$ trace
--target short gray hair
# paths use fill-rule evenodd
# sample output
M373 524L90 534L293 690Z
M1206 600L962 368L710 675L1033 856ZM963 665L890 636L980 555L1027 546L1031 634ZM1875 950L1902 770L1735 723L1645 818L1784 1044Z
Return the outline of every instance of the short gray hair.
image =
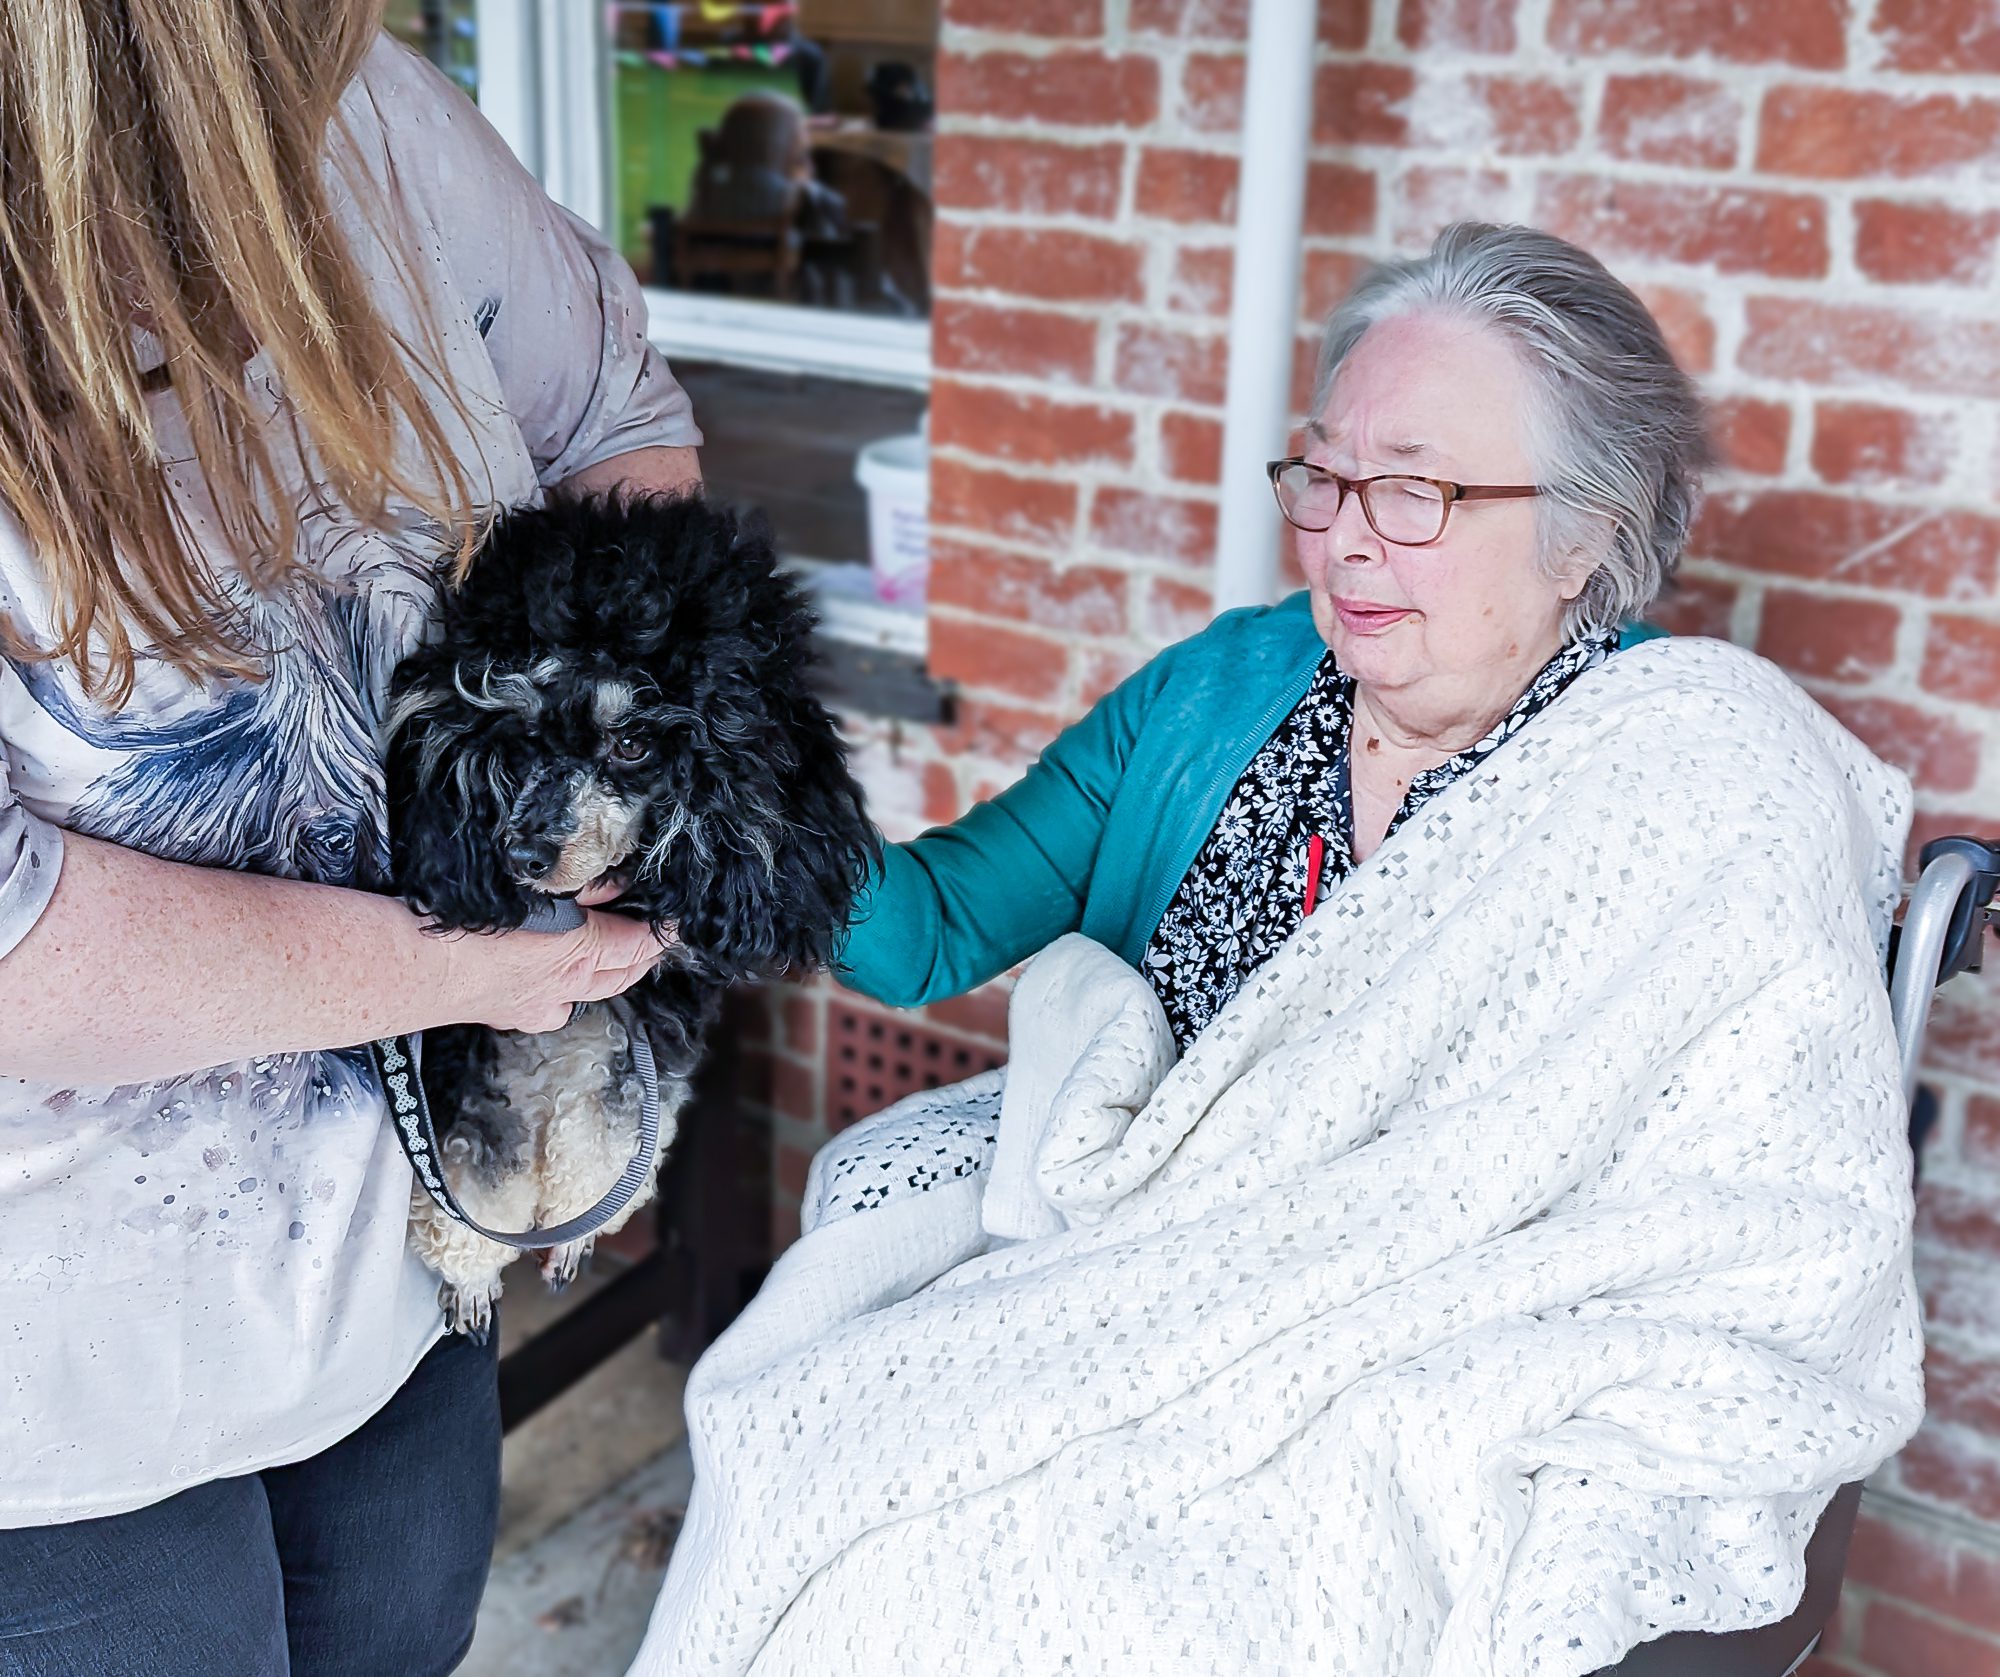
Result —
M1589 538L1596 521L1609 522L1613 538L1607 556L1565 613L1564 632L1571 639L1614 629L1650 609L1674 573L1700 504L1702 471L1712 462L1702 398L1671 357L1656 321L1635 295L1587 252L1553 235L1527 227L1462 222L1446 228L1424 256L1380 263L1366 272L1329 318L1319 356L1311 414L1322 415L1339 368L1369 328L1392 317L1435 310L1490 324L1514 347L1538 392L1528 445L1545 492L1536 503L1544 562L1551 564Z

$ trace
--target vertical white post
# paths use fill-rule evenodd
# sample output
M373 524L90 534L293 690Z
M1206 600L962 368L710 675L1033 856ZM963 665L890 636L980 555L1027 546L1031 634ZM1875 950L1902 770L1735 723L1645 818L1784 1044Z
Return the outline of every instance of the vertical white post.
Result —
M535 11L534 0L478 0L476 42L478 101L482 112L530 171L542 178L542 165Z
M588 0L542 0L538 7L542 181L551 198L598 228L607 228L611 211L608 163L609 137L606 66L607 47L602 8Z
M1214 590L1216 611L1269 602L1275 593L1278 560L1276 514L1263 467L1281 452L1289 424L1316 35L1315 0L1253 0L1246 75L1222 469L1222 495Z

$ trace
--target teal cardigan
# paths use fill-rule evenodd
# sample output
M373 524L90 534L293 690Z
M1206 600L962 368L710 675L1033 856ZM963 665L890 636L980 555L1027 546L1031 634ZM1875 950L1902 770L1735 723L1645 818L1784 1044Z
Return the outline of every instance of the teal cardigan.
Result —
M1149 662L1058 736L1017 783L952 823L886 849L881 867L858 905L839 958L840 976L848 985L892 1006L912 1007L962 993L1006 971L1066 932L1080 931L1135 965L1231 790L1253 756L1305 692L1326 649L1311 619L1308 594L1302 590L1275 606L1233 610ZM1660 632L1635 625L1622 645Z

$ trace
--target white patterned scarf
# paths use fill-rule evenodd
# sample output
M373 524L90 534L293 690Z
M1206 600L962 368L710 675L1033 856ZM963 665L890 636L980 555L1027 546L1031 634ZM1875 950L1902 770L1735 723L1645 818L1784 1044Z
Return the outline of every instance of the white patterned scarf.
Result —
M1160 999L1177 1044L1184 1048L1299 925L1309 892L1324 897L1354 869L1351 778L1354 679L1342 674L1329 651L1299 702L1246 765L1148 941L1140 967ZM1616 650L1617 634L1602 634L1570 642L1543 666L1497 723L1472 745L1413 777L1385 833L1391 835L1432 797L1473 769L1560 697L1574 680ZM1324 856L1316 870L1307 858Z

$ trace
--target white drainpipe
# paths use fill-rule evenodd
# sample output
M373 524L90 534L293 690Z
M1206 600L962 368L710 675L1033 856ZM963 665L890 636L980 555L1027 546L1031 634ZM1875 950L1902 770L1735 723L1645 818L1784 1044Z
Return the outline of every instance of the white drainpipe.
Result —
M1316 0L1253 0L1246 73L1222 470L1223 476L1214 588L1216 611L1269 602L1276 592L1279 528L1263 465L1281 453L1289 427L1316 34Z

